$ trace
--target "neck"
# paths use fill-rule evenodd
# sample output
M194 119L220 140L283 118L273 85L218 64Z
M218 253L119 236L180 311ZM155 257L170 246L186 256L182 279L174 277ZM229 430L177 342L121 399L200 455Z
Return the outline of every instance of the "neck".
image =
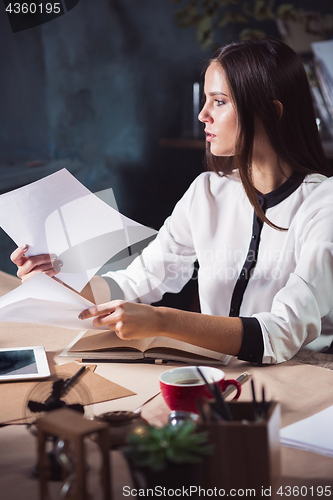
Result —
M252 179L254 187L263 194L266 194L276 189L288 179L292 173L293 169L277 157L270 145L265 134L263 133L257 135L254 143L252 167Z
M289 178L292 173L292 168L288 165L282 165L278 163L274 165L271 163L260 166L256 164L252 164L252 178L254 187L262 194L266 194L276 189L281 185Z

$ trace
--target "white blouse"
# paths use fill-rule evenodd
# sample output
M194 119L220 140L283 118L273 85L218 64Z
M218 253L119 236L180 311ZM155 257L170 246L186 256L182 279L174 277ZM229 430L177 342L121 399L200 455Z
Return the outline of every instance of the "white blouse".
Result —
M278 363L290 359L302 347L323 334L333 333L333 178L328 179L321 174L311 174L302 179L294 175L273 192L259 197L268 219L278 226L289 229L284 231L274 229L258 220L244 190L237 171L227 176L219 176L215 173L206 172L198 176L175 207L170 217L165 221L156 238L124 271L108 272L102 276L115 280L123 291L125 300L153 303L159 301L165 292L179 292L192 275L194 262L199 260L198 282L201 311L205 314L224 316L238 316L252 320L243 322L245 343L250 346L253 330L259 331L262 348L256 346L257 353L246 355L240 359L266 363Z

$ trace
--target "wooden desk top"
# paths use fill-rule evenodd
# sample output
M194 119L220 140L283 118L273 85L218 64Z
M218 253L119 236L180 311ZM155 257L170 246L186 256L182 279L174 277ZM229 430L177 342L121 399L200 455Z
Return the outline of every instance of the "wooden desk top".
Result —
M333 404L333 371L299 361L295 359L280 365L259 367L233 359L224 370L228 378L235 378L245 370L252 374L256 387L260 388L265 385L267 397L281 402L282 426L286 425L311 415ZM38 483L31 475L31 468L36 461L35 439L23 425L12 425L0 428L0 500L38 500ZM137 393L137 395L93 406L95 414L118 409L134 409L159 390L158 376L171 366L113 364L99 363L96 370L97 373ZM333 459L312 453L281 447L282 455L282 472L281 485L286 486L308 486L308 495L301 498L316 498L309 488L313 486L331 486L333 496ZM44 345L49 352L50 359L60 363L68 360L58 357L60 353L77 334L78 331L26 324L0 323L0 347L39 344ZM114 500L123 499L122 487L131 484L127 468L118 452L112 452ZM160 395L142 408L142 415L153 424L160 425L167 421L168 409ZM5 293L20 283L18 279L0 272L0 293ZM241 400L251 400L251 388L249 382L243 386ZM60 485L56 483L52 486L54 492L59 492ZM92 449L89 453L93 459L96 452Z

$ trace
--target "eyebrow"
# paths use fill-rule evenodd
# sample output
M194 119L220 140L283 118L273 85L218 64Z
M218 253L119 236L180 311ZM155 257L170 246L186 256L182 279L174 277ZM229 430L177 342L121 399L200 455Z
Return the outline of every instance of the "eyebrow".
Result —
M210 92L209 94L210 96L223 95L227 97L228 97L228 95L220 91L215 91L217 92Z

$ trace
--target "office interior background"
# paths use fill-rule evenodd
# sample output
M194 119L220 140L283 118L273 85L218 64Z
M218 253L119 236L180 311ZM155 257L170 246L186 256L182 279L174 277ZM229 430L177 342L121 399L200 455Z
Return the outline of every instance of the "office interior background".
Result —
M202 49L197 42L195 27L180 28L173 17L183 4L169 0L80 0L77 6L65 15L45 24L13 34L2 4L0 11L0 194L38 179L61 168L67 168L92 192L113 188L119 211L143 224L158 229L191 182L203 169L204 149L162 147L160 141L164 139L191 138L192 109L190 96L194 82L202 82L202 71L206 61L212 54L212 48ZM17 268L9 261L9 255L16 245L0 229L0 270L14 274ZM293 5L307 10L333 14L333 0L303 0ZM243 25L231 23L217 31L215 42L219 45L236 40ZM271 20L250 27L264 30L267 35L279 36L275 21Z

